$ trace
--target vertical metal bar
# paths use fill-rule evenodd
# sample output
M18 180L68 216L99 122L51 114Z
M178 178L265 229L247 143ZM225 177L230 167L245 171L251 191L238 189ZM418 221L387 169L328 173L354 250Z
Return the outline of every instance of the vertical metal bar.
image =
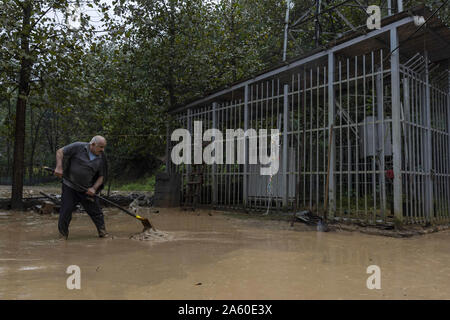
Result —
M349 122L351 118L350 115L350 61L348 57L346 61L347 71L346 81L347 93L347 116L348 120L347 127L347 205L350 211L351 206L351 202L352 180L352 176L351 172L352 166L351 141L350 134L351 123Z
M218 186L218 201L220 206L224 206L223 195L223 173L224 167L223 160L218 167L219 167L218 174L218 181L219 179ZM221 103L219 107L218 117L218 121L219 131L220 129L223 134L223 128L224 118L223 113L224 107L224 103ZM222 147L224 144L224 137L222 133ZM223 158L224 160L225 158L225 154L222 154Z
M410 147L410 151L411 159L410 157L411 177L411 192L412 196L411 217L411 222L415 222L417 214L418 197L416 193L417 191L417 168L416 164L417 160L417 156L416 152L417 144L416 134L417 128L416 129L417 110L416 112L417 106L416 96L415 79L408 70L407 76L409 85L410 107L410 127L409 131Z
M443 219L443 217L445 199L443 196L445 192L445 180L443 175L444 173L444 166L443 159L445 150L443 138L443 134L445 131L445 120L444 115L442 95L440 91L436 88L437 101L436 102L436 116L438 123L438 130L436 133L438 141L437 151L438 165L438 177L439 191L438 195L439 199L439 206L438 215L441 223Z
M424 161L425 143L424 139L425 115L425 109L424 88L423 77L417 79L418 87L418 110L419 114L418 127L418 134L419 142L418 146L419 156L419 169L420 167L419 176L419 189L420 205L418 215L419 213L418 222L425 222L426 215L425 200L425 166Z
M218 205L217 204L217 194L218 190L217 185L217 165L215 161L212 166L212 197L213 197L212 201L214 206ZM212 107L212 127L213 129L217 129L217 102L213 102Z
M316 191L316 202L317 208L319 205L319 194L321 193L320 188L319 182L320 178L319 163L319 143L320 145L319 138L320 129L321 127L319 121L319 114L320 102L319 98L320 94L320 75L319 66L315 69L317 70L316 77L316 104L314 110L315 111L316 123L315 131L316 135L316 149L315 153L316 159L315 173Z
M355 89L354 87L355 93L355 112L356 134L355 158L356 162L356 217L360 218L359 206L360 192L359 159L359 143L361 138L359 136L359 124L360 122L358 116L358 74L358 58L359 57L355 56L355 68L354 73Z
M404 113L404 127L406 128L406 132L404 132L405 138L407 142L405 146L405 153L407 156L407 163L406 161L405 169L408 173L405 174L405 178L407 179L406 188L407 197L406 202L407 206L406 207L407 212L406 213L407 218L410 219L411 215L411 207L412 203L411 190L411 164L410 166L411 160L411 155L410 148L411 150L410 131L410 91L408 79L406 76L403 80L403 91Z
M403 10L403 0L398 0L397 3L398 8L398 12L402 12Z
M205 130L205 126L206 124L205 119L206 111L207 107L203 107L202 109L201 107L201 112L199 116L199 120L202 121L202 126L201 124L202 132L206 131ZM205 202L205 187L204 189L203 184L204 183L200 184L200 204L206 203ZM200 150L201 154L200 155L201 161L200 165L204 164L203 163L203 154L202 156L203 148L203 137L204 136L200 135Z
M440 213L442 222L445 221L445 201L446 203L445 196L446 189L445 168L445 159L444 161L445 155L445 129L446 131L445 123L446 121L444 116L445 112L444 107L445 99L445 95L443 92L439 94L440 99L439 103L440 109L439 116L442 122L441 122L439 135L440 139L440 147L441 153L439 154L440 160L440 177L441 189L440 193L441 201L441 208Z
M237 193L237 207L238 207L242 204L241 201L241 179L242 173L241 171L242 165L240 164L237 165L238 170L238 174ZM238 119L238 128L242 128L242 100L239 100Z
M277 129L278 127L279 122L280 124L279 130L281 131L282 130L281 126L283 125L281 122L282 114L281 116L280 107L280 80L278 77L277 82L277 91L276 96L277 106L277 113L276 111L277 117ZM277 174L276 177L276 185L277 187L281 185L280 180L284 179L283 178L283 174ZM277 198L276 202L277 210L279 206L282 205L282 201L280 202Z
M437 221L440 217L439 214L441 201L440 200L440 179L439 172L440 174L439 159L440 157L437 152L439 144L438 105L437 94L435 86L430 86L430 92L431 96L430 99L431 103L430 105L431 117L431 121L434 125L431 130L432 138L432 146L433 153L432 160L432 168L434 172L434 179L432 179L433 191L434 189L433 198L433 203L435 203L434 214Z
M264 107L264 83L261 83L260 100L260 108L261 106L260 116L259 120L260 124L259 128L262 129L264 129L263 122L264 117L264 113L263 109ZM266 205L265 200L264 202L262 198L261 200L262 204ZM266 200L267 202L267 198L266 196Z
M446 168L446 172L445 170L446 175L445 178L447 182L447 190L446 195L447 213L446 211L447 217L447 222L450 217L450 187L449 183L450 165L450 70L448 70L448 80L447 91L448 89L447 96L447 105L446 109L447 119L447 133L446 137L447 141L447 149L446 156L447 154Z
M362 73L363 79L363 134L363 151L364 155L363 159L364 167L364 215L365 219L368 219L367 200L367 164L367 145L368 141L366 140L367 132L366 109L366 55L362 55L363 63L363 75Z
M187 116L188 117L187 121L188 126L188 130L192 138L193 135L192 120L192 109L188 109ZM188 181L191 173L191 164L187 164L187 179ZM188 152L192 152L192 139L191 140L191 144L189 147L189 148ZM190 159L193 159L192 154L191 155Z
M377 132L376 128L380 125L375 123L376 118L375 116L376 112L375 103L375 72L374 57L374 53L372 50L371 55L371 87L372 97L371 95L372 103L372 118L374 122L372 128L373 132L372 137L373 135L372 144L373 148L372 163L372 193L374 198L373 201L373 219L376 223L377 202L376 181L376 165L377 143Z
M249 160L248 149L248 137L244 135L244 140L245 160L243 166L243 206L246 207L248 206L248 164ZM248 97L249 99L248 92L248 85L245 85L244 94L244 131L246 134L249 126L249 112Z
M310 164L309 168L310 196L310 207L312 207L313 194L312 190L313 186L312 187L313 177L313 152L312 148L313 142L312 144L313 128L313 109L314 111L313 104L313 72L311 67L310 72L310 89L309 87L310 95L310 130L309 135L310 139L309 152Z
M304 121L303 130L303 135L302 139L303 147L303 200L304 199L303 203L303 207L306 207L306 203L307 195L306 191L307 181L306 182L308 175L307 176L306 149L306 141L307 135L306 131L307 125L307 112L306 108L307 102L306 90L307 84L306 75L306 71L307 70L303 69L303 83L304 81L303 88L303 112L304 110L303 117Z
M231 178L232 178L231 171L230 169L232 165L228 162L226 165L226 184L227 200L227 206L231 206L230 196ZM225 130L222 132L226 132L226 129L231 128L231 120L233 104L233 101L230 101L226 109L226 121ZM226 141L226 144L230 142Z
M396 220L403 221L402 188L402 151L401 130L400 107L400 84L399 57L397 28L393 27L390 31L391 68L391 86L392 94L391 98L392 102L392 127L393 135L392 133L393 145L393 160L394 182L394 213Z
M258 105L260 101L259 90L259 86L260 85L256 84L254 86L256 90L255 91L255 102L254 106L255 110L255 129L257 133L258 135L259 133L259 116L258 118L259 112L259 105ZM257 191L256 204L257 207L260 207L263 197L263 193L261 194ZM260 187L259 183L255 186L256 190L261 190L260 189ZM258 144L258 152L260 147ZM258 180L255 181L259 181L259 178Z
M301 80L300 73L298 73L297 76L298 89L297 114L297 148L296 157L294 158L298 167L297 173L298 175L296 180L295 181L296 188L295 189L297 202L296 203L295 209L299 209L301 201L300 202L300 197L301 191L300 193L301 186L300 188L301 176L301 167L300 156L301 138L300 127L301 119L300 115L301 111L301 92L300 94L301 86Z
M166 165L165 172L166 174L170 174L171 172L171 163L170 158L171 160L170 151L170 145L171 141L170 136L170 124L168 121L166 124L166 152L165 167Z
M380 172L381 196L381 211L382 219L386 219L386 191L385 168L385 130L384 107L384 84L383 86L384 68L383 63L384 59L383 54L383 49L380 52L380 66L379 73L377 76L377 107L378 119L380 122L379 127L379 131L378 140L381 144L380 153Z
M327 150L329 146L327 140L327 131L329 134L328 125L327 127L328 121L328 110L329 106L328 101L328 81L327 79L328 73L327 71L328 67L327 65L323 67L323 122L321 126L321 130L323 137L323 146L322 150L323 168L322 172L324 172L323 177L323 189L324 199L327 199L328 204L328 194L325 198L326 186L327 166L328 158L328 154ZM331 167L331 162L330 165ZM328 207L327 210L328 212Z
M289 119L288 114L289 100L288 102L289 96L288 97L289 89L289 85L285 83L284 88L284 93L283 100L284 98L283 111L283 167L284 180L283 178L284 185L283 204L283 208L287 208L288 204L288 190L289 186L288 179L288 135L287 137L288 129L288 123Z
M295 97L294 93L295 89L295 74L292 74L291 86L292 90L291 96L290 115L291 122L290 129L290 140L289 159L288 163L290 168L290 174L288 174L288 185L290 185L290 180L294 180L293 186L294 194L294 198L296 191L296 168L298 161L296 161L295 151L294 144L295 137L294 128L294 121L295 117L294 115L295 101ZM291 165L291 157L294 161ZM296 203L293 207L296 208ZM288 200L289 198L289 192L288 194Z
M328 54L328 131L330 136L332 134L331 131L334 125L335 113L335 106L334 99L335 101L334 82L335 60L334 52L333 54L332 52ZM336 163L335 136L333 133L332 137L330 149L330 166L329 170L328 199L329 203L328 208L328 216L330 219L334 218L336 210L335 178L334 178Z
M431 222L434 218L433 215L434 211L433 200L433 183L431 173L432 175L432 150L431 115L431 103L429 77L428 56L428 52L426 51L424 52L425 64L425 111L426 140L425 149L426 147L425 158L426 181L425 185L426 191L426 208L427 222Z
M342 127L342 114L343 110L342 99L342 64L340 60L339 63L339 109L340 107L339 116L339 137L340 137L339 141L339 145L340 149L339 156L340 160L339 161L339 177L340 177L339 181L339 185L340 191L339 190L340 202L340 213L342 216L343 208L343 184L344 186L343 179L343 151L344 145L342 135L343 128Z
M441 116L443 120L442 133L441 132L442 142L442 149L443 151L441 160L442 162L442 176L443 188L442 192L443 206L442 212L443 218L443 222L445 222L447 218L447 198L446 196L448 188L447 181L447 166L446 157L448 153L446 141L446 131L447 127L446 125L447 121L446 116L446 106L447 96L444 91L442 94L442 105L441 103L442 112Z
M233 180L232 191L233 207L237 206L236 205L236 176L237 152L234 152L235 156L235 158L233 161L232 167L233 169ZM234 111L233 120L234 120L233 129L236 130L237 128L237 115L238 101L235 101L235 103L233 107ZM232 147L236 150L239 142L236 138L236 144L235 142L236 149L235 147Z
M274 98L275 92L275 83L274 79L272 79L271 86L271 98L270 96L271 102L271 128L275 127L274 126L273 122L274 120L274 104L275 96ZM273 183L274 179L272 177L272 181L269 180L271 184L271 191L273 188ZM275 125L278 130L278 125L276 121Z
M250 88L250 93L249 118L249 127L253 129L254 129L253 120L254 113L253 108L254 103L255 105L255 100L253 96L254 86L253 84ZM256 188L256 186L252 185L251 187L250 184L249 184L248 188L252 187L253 192L252 201L251 203L254 208L256 205L256 203L255 198L257 193L255 192ZM248 173L251 174L253 177L253 172ZM250 149L250 144L248 144L249 146ZM251 167L254 168L254 165ZM247 140L248 141L249 141L248 137ZM254 178L253 181L255 181Z

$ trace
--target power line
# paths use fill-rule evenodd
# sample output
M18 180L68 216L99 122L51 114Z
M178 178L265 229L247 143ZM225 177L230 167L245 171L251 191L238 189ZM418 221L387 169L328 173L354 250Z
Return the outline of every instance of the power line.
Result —
M326 13L327 13L347 3L348 2L353 1L355 0L346 0L332 7L325 10L306 19L305 19L302 21L291 26L294 27L295 27L304 23L312 19L314 19L320 17Z
M411 37L419 31L420 31L422 27L426 25L429 20L440 10L446 5L449 0L446 0L446 1L442 3L442 5L431 14L430 17L427 18L423 24L422 24L400 44L394 49L389 53L383 61L384 62L397 50L399 49L401 45L405 44Z

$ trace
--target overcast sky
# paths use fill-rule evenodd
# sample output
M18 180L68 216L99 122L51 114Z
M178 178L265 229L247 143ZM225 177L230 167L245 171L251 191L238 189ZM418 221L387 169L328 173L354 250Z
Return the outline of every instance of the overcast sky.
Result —
M92 9L85 4L90 2L92 1L86 1L79 7L78 12L81 12L89 16L90 16L90 21L92 25L97 29L95 30L103 30L103 24L101 21L103 14L95 4L94 4ZM113 11L112 0L101 0L101 3L109 4L110 8L110 9L108 13L110 17L114 17L115 16ZM75 20L75 21L72 20L69 22L72 27L76 28L79 24L79 18L74 16Z

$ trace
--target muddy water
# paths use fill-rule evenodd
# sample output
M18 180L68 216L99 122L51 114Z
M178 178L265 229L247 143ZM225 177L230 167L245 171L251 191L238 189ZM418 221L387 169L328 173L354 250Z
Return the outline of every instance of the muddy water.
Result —
M299 224L290 229L289 222L240 219L214 211L184 212L172 209L160 209L159 213L147 216L156 227L170 235L169 241L143 241L129 240L130 236L142 230L141 223L114 209L108 209L105 218L108 230L114 235L115 239L98 239L93 223L86 214L74 214L68 241L57 241L57 216L42 216L28 213L0 212L0 299L270 299L450 299L450 232L446 231L407 239L399 239L346 232L318 233ZM369 275L365 272L369 265L378 265L381 270L381 290L368 290L365 284ZM71 265L78 265L81 271L81 290L68 290L66 268Z

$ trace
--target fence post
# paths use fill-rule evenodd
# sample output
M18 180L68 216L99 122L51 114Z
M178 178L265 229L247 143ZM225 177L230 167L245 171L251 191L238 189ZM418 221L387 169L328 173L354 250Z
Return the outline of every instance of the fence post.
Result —
M447 129L448 137L447 135L448 145L447 158L448 168L450 168L450 119L450 70L448 70L448 84L447 103ZM449 204L450 200L450 194L447 194L447 204ZM446 218L450 218L450 206L448 206L448 213L447 211L448 217ZM450 60L448 66L450 69ZM447 174L449 173L447 170ZM448 178L449 177L445 178L448 179Z
M381 190L381 215L384 220L386 212L386 189L385 166L385 132L384 105L383 98L384 100L383 87L383 78L382 69L380 68L376 77L376 91L377 113L378 129L377 133L378 135L377 144L379 144L378 149L380 153L380 160L379 167L380 169L379 178Z
M289 85L285 83L284 87L284 91L283 102L284 100L283 109L283 152L282 156L283 164L284 187L285 192L283 196L283 207L286 208L288 207L289 189L288 160L288 135L287 137L288 129L288 123L289 121L288 116L289 98L288 94L289 90Z
M432 172L432 148L431 125L431 115L430 92L429 78L428 57L428 52L425 50L424 54L425 62L425 122L424 124L426 128L425 153L425 172L426 176L425 185L425 200L426 210L425 214L427 222L431 222L434 218L433 213L434 213L433 196L433 183L431 174Z
M400 83L399 54L398 43L399 45L397 29L398 28L394 27L390 29L390 51L391 55L390 59L391 69L391 85L392 115L392 124L393 154L394 188L394 215L397 220L402 221L403 219L402 183L402 148L401 137L400 96Z
M334 85L335 57L333 52L328 53L328 118L329 134L331 134L332 126L334 126L335 113L334 92ZM328 199L329 202L327 214L329 218L333 218L335 214L336 209L335 188L335 181L334 177L336 157L335 150L335 136L333 133L332 137L331 146L327 147L331 148L330 153L330 166L329 170Z

